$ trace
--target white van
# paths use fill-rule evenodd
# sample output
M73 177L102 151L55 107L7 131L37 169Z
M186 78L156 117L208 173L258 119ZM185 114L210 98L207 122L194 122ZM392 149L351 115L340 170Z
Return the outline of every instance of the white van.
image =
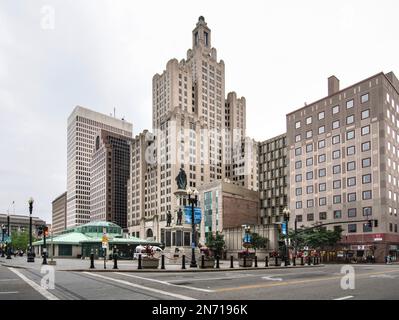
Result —
M142 258L147 256L146 252L145 254L146 248L147 247L140 245L138 245L135 250L134 254L133 259L138 259L140 253ZM151 247L154 251L154 256L158 258L162 253L163 251L160 247L156 246L151 246Z

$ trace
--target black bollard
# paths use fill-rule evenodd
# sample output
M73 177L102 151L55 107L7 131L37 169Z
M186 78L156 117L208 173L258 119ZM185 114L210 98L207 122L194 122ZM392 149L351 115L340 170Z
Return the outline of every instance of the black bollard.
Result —
M257 257L256 254L254 258L255 258L255 262L254 263L256 264L253 266L257 268L258 266L257 261Z
M94 263L94 253L91 253L90 256L90 269L94 269L95 268Z
M245 254L243 260L244 264L243 262L245 268L246 266L246 258Z
M301 260L301 264L303 267L304 263L304 259L302 255Z
M266 255L265 260L265 267L268 267L269 265L268 257Z
M142 259L141 254L139 254L138 261L138 269L142 269Z
M165 258L164 254L162 254L161 259L161 269L165 269Z
M117 262L117 254L115 251L113 255L114 257L114 264L113 269L118 269Z
M201 268L205 268L205 256L206 255L202 254L201 259Z
M220 259L218 255L216 257L216 268L219 269L220 267L219 263L219 259Z
M234 259L232 255L231 254L230 261L230 268L234 268L234 260L232 259Z
M185 264L185 255L182 255L182 269L186 269Z
M296 256L294 256L293 259L293 266L296 266Z
M275 257L275 266L278 266L278 257Z

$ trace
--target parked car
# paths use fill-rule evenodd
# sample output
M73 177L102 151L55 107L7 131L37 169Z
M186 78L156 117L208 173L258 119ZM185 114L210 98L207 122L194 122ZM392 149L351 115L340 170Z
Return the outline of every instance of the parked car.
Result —
M147 247L143 246L140 245L136 247L134 254L133 259L138 259L140 253L142 258L147 256L146 252L145 254L146 248ZM161 248L157 246L152 246L150 247L154 250L155 254L154 254L156 257L161 255L163 251L162 248Z

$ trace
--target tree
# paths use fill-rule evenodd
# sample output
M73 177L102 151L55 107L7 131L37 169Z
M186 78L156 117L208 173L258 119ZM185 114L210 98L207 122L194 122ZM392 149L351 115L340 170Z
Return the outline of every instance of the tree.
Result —
M342 228L338 228L333 230L327 230L323 227L313 228L314 229L309 228L307 229L303 228L299 229L296 234L293 230L289 230L288 237L293 240L297 247L302 247L307 246L314 249L318 249L322 250L326 247L330 247L334 246L338 242L339 242L342 236Z
M15 249L26 250L29 245L29 231L12 231L11 236L11 246Z
M251 240L251 244L252 246L255 250L255 255L257 249L266 248L268 243L269 239L266 238L261 236L257 233L252 233L251 236L252 236Z
M210 235L208 238L206 245L214 254L214 255L218 255L220 258L222 255L222 253L225 247L225 243L224 236L219 234L220 233L216 232L216 235Z

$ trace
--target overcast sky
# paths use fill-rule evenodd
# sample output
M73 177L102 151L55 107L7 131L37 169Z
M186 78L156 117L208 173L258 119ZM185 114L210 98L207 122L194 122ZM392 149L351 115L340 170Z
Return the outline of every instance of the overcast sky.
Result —
M191 45L191 32L201 14L212 31L212 44L218 51L218 59L224 59L226 71L226 93L234 90L247 101L247 134L258 140L264 140L285 132L285 114L321 98L327 94L327 78L334 73L340 80L342 88L382 71L399 73L399 47L398 26L399 0L361 1L296 1L219 1L195 1L69 0L0 0L0 213L13 212L12 201L17 214L28 214L27 200L31 196L35 199L34 214L51 222L51 201L66 190L66 124L68 116L77 104L109 115L116 106L116 116L133 123L134 135L151 126L151 92L152 76L163 71L168 60L172 58L183 59Z

